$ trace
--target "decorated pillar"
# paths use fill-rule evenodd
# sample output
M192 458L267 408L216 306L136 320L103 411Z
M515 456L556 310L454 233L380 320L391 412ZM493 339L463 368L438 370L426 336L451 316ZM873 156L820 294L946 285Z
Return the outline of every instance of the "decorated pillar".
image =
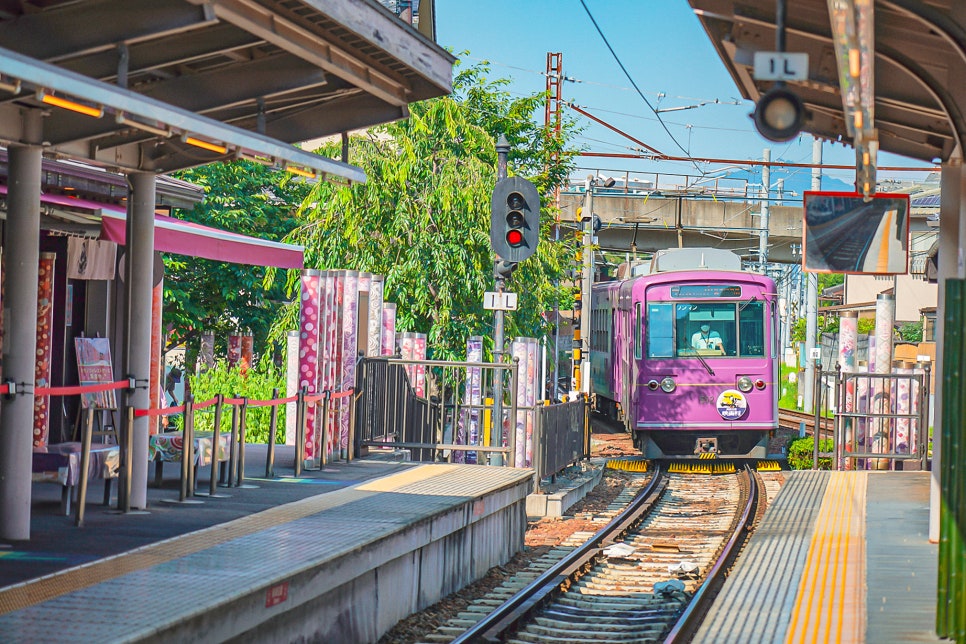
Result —
M383 307L381 342L381 355L384 357L391 357L395 355L396 351L396 303L386 302Z
M895 309L895 298L893 294L881 293L877 296L876 305L875 350L875 374L890 374L892 367L892 358ZM890 414L893 407L892 399L894 394L887 378L874 378L872 383L874 389L872 394L873 414ZM891 448L889 432L892 424L888 418L880 418L869 424L872 431L870 452L883 453L889 452ZM888 459L873 459L872 464L873 469L887 469L889 464Z
M298 391L299 373L299 349L300 331L288 331L286 341L286 399L296 395ZM296 423L296 402L286 403L285 412L285 445L295 445Z
M464 421L456 440L456 444L480 445L480 437L481 423L483 416L479 408L482 403L482 367L467 367L464 403L473 408L464 413ZM467 353L466 362L471 363L481 363L483 358L483 338L479 336L471 336L467 342ZM478 460L478 453L474 451L457 452L455 461L475 464Z
M310 394L317 393L318 379L319 322L319 300L320 296L319 285L320 271L313 269L304 269L301 274L299 349L299 389L303 388ZM310 405L306 407L305 453L295 457L302 458L303 465L310 466L314 463L315 455L314 448L315 416L314 406Z
M252 367L253 361L253 336L249 333L240 336L239 369L243 376Z
M240 364L241 356L241 335L237 334L233 334L228 336L227 353L227 364L230 369Z
M356 362L358 351L358 334L357 330L358 314L358 283L359 275L357 271L346 271L345 276L343 295L342 326L342 375L341 392L353 390L355 386ZM340 415L340 445L342 449L351 449L349 443L350 408L354 400L354 395L339 399Z
M517 467L531 467L533 460L533 435L536 413L535 408L538 392L542 385L542 380L538 377L539 371L538 366L539 344L537 338L529 338L527 346L526 393L525 403L527 407L526 418L526 436L525 463L518 463Z
M199 352L198 357L198 364L201 371L212 369L215 365L214 351L215 339L214 333L206 332L201 335Z
M422 333L413 333L413 360L425 361L427 354L427 335ZM415 392L418 397L426 397L426 385L425 372L426 368L424 364L418 364L414 366L415 382Z
M382 323L383 317L384 279L383 275L373 275L370 282L368 308L368 332L366 352L367 357L377 357L381 355L381 344L383 327Z
M38 266L36 358L34 383L36 387L50 387L51 361L53 330L53 291L55 260L56 255L52 253L41 253ZM33 431L33 447L44 447L48 444L49 432L49 417L50 395L34 395Z
M526 382L527 362L528 364L527 344L528 338L518 337L511 342L511 352L512 358L518 365L516 384L516 389L512 394L515 398L517 407L516 416L513 422L515 437L514 445L515 451L513 465L520 467L524 465L526 460Z
M842 375L845 379L845 399L840 402L843 411L847 414L852 413L855 407L855 379L848 376L856 371L856 352L858 336L858 317L856 311L846 311L841 314L839 332L839 346L838 361ZM851 452L854 427L853 419L847 415L845 419L842 438L845 452ZM846 469L852 469L853 463L846 457L843 464Z

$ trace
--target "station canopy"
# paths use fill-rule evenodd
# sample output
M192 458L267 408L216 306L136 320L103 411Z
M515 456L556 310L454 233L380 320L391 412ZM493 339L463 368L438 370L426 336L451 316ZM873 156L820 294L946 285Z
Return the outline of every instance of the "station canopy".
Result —
M373 0L0 0L0 145L41 142L25 128L20 112L25 107L45 109L42 140L47 156L78 159L118 172L145 171L163 173L216 161L246 158L316 176L325 175L358 182L366 179L360 168L294 147L296 143L405 118L410 103L450 93L454 57Z
M959 106L966 105L966 85L961 81L966 71L966 12L959 10L960 0L938 0L934 2L916 2L909 0L876 0L874 7L874 43L859 35L855 45L874 47L874 66L866 69L874 85L874 100L863 107L872 110L880 150L930 162L947 161L966 132L966 122ZM803 100L807 112L803 130L818 137L854 145L847 126L836 56L836 36L855 26L850 22L833 31L828 0L786 0L785 29L785 51L808 53L809 59L807 79L788 81L787 86ZM776 83L753 78L755 52L776 52L777 0L688 0L743 97L757 102ZM850 10L859 3L840 2L842 10Z

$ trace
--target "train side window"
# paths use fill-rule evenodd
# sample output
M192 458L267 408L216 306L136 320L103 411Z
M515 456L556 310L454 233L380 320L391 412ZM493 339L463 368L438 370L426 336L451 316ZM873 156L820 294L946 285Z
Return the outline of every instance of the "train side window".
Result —
M634 351L635 359L641 359L642 355L642 328L643 322L641 310L641 303L635 303L635 310L634 341Z
M766 351L764 302L758 301L752 301L744 304L740 309L739 316L739 335L740 347L739 356L758 357L764 356Z
M647 354L648 358L656 358L673 357L674 353L673 328L673 305L669 303L653 303L648 305L647 320L647 329L648 347Z

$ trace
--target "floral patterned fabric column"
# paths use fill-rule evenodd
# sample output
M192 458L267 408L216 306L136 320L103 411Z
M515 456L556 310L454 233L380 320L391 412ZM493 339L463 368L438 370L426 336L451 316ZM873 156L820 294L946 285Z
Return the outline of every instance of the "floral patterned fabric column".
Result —
M876 299L875 353L875 374L889 374L892 369L893 334L895 314L895 296L881 292ZM873 379L873 412L879 414L891 414L895 392L891 391L888 378ZM891 448L889 437L890 423L889 419L879 419L869 424L873 433L870 452L879 453L889 452ZM886 459L875 459L872 464L874 469L886 469L890 462Z
M856 351L858 336L858 320L857 313L848 310L840 316L839 347L838 361L842 374L850 374L856 372ZM852 413L855 408L855 379L846 379L845 400L841 402L845 413ZM852 451L853 427L854 420L848 415L845 419L844 436L844 448L846 453ZM852 459L845 458L842 464L846 469L853 469Z
M391 357L395 355L396 351L396 303L386 302L383 307L381 342L381 355L384 357Z
M516 467L522 467L526 459L525 451L526 447L526 377L528 361L527 342L529 338L517 337L511 342L511 353L513 360L518 362L516 390L513 394L515 398L517 407L516 418L514 422L515 440L515 457L513 463Z
M304 269L301 276L299 358L299 389L305 388L309 394L317 393L318 377L319 323L319 302L320 294L319 287L320 271L312 269ZM295 456L301 458L307 467L314 463L315 455L313 448L314 442L315 420L314 406L307 405L306 413L305 454Z
M241 336L236 334L228 336L227 355L227 364L229 368L235 367L241 361Z
M38 301L37 316L37 335L35 381L35 387L50 387L53 313L53 289L55 253L41 253L39 263ZM43 447L48 444L50 395L34 396L33 447Z
M200 346L198 357L198 364L201 370L206 370L215 367L214 349L215 343L215 337L213 333L205 333L201 335Z
M381 355L381 346L384 287L384 277L380 275L373 275L371 279L369 293L368 330L368 340L366 351L367 357L377 357Z
M337 277L337 271L325 271L323 275L324 291L324 333L321 369L322 374L323 390L332 391L336 389L336 375L338 371L336 361L337 352L336 343L339 327L340 311L337 307L338 300ZM324 421L327 440L327 455L332 456L337 453L339 440L336 422L337 415L333 405L329 403Z
M240 347L239 366L240 372L244 375L252 367L253 361L253 336L250 334L241 335L240 342Z
M342 376L341 391L348 391L355 388L356 360L358 349L358 335L357 331L358 313L358 271L346 271L345 276L343 295L342 332ZM340 399L340 445L342 449L349 449L350 406L354 403L354 396L350 396Z
M523 466L532 467L533 433L535 422L535 409L538 386L537 380L539 347L538 339L528 337L527 350L526 393L525 402L527 406L525 463L517 463L518 468Z
M478 445L480 437L480 426L482 414L478 407L482 402L482 367L467 367L464 403L475 408L464 411L463 417L465 419L460 428L460 433L457 437L456 444ZM483 354L483 338L479 336L471 336L467 342L467 353L466 362L471 363L477 363L482 362ZM478 460L478 452L473 451L461 452L456 453L455 461L475 464Z
M298 391L299 373L299 353L300 331L289 331L287 335L286 370L286 392L285 397L289 398L296 395ZM285 410L285 445L295 445L296 419L296 402L286 403Z
M413 360L425 361L427 354L427 335L420 333L413 333ZM426 369L424 364L418 364L414 366L415 382L415 392L418 397L426 397L426 384L425 371Z

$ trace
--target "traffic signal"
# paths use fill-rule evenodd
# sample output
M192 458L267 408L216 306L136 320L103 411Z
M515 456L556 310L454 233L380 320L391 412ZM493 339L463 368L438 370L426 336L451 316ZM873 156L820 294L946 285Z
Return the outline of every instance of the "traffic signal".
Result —
M533 184L521 177L508 177L497 182L492 199L491 228L491 244L494 251L499 258L508 262L521 262L528 258L535 252L539 238L539 224L540 202L539 193Z

